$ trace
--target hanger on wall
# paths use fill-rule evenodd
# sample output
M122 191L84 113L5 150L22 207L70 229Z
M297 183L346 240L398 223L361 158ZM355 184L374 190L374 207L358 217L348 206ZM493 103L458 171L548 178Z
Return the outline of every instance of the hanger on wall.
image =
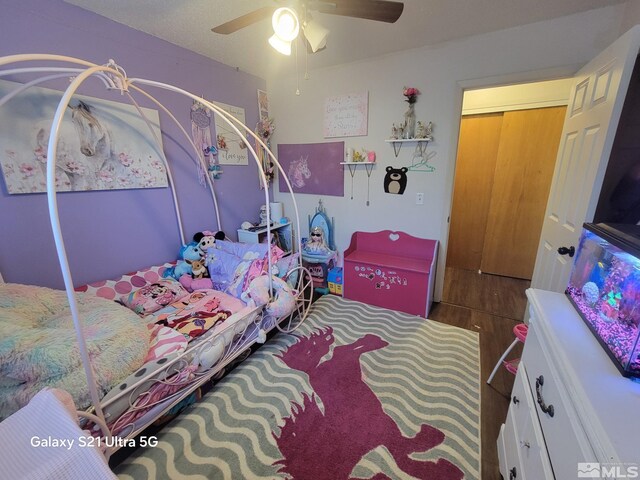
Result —
M418 147L417 147L412 159L412 165L408 169L409 171L422 172L432 172L436 170L435 167L428 164L428 161L432 159L436 156L436 152L432 151L428 153Z

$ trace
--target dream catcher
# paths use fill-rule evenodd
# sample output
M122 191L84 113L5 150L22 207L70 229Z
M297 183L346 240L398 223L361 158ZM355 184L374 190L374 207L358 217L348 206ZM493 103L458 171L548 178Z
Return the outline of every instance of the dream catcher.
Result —
M212 114L210 110L201 103L194 100L191 109L192 139L197 148L199 157L203 161L198 163L198 175L200 184L206 185L205 176L208 173L214 180L219 179L222 171L217 161L218 148L212 142L210 126ZM207 168L207 172L203 171L202 164Z

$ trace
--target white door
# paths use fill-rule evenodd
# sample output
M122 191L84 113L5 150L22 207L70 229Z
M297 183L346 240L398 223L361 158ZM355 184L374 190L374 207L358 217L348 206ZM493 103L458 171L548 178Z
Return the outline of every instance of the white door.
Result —
M580 70L576 76L568 106L536 258L531 287L563 293L568 283L573 259L570 255L571 247L576 249L583 223L592 221L633 68L640 48L640 26L636 26Z

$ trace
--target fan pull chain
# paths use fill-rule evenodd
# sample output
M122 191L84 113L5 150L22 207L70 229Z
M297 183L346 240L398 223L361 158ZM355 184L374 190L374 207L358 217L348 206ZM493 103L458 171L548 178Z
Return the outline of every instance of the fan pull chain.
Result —
M305 48L305 72L304 79L309 81L310 77L308 70L308 63L309 53L307 48Z
M295 94L298 96L300 95L299 82L299 78L298 59L298 41L294 42L295 48L295 61L296 77L296 81L297 85Z

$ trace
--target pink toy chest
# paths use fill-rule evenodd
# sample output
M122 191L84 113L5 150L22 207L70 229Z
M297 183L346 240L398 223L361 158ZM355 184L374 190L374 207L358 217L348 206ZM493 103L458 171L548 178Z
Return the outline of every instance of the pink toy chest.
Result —
M400 232L394 232L387 230L379 232L355 232L352 236L351 243L344 255L344 297L369 304L424 317L428 316L433 297L438 244L438 240L422 239Z

